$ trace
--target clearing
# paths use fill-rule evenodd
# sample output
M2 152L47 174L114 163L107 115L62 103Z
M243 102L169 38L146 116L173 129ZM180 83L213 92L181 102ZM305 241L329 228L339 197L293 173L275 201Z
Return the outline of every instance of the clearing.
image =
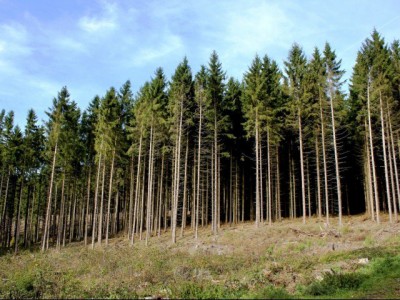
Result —
M0 298L17 298L35 297L44 298L151 298L299 298L303 297L346 298L400 298L400 223L388 224L387 216L383 216L381 226L362 216L344 217L342 228L338 228L336 219L332 217L330 227L315 218L307 220L307 224L302 224L301 219L285 220L257 228L250 222L233 226L223 225L218 236L212 235L210 228L199 229L199 237L196 241L189 229L173 246L169 232L162 233L161 237L152 237L147 247L143 241L137 240L132 248L124 235L110 240L110 245L96 246L93 250L82 243L73 243L58 251L52 249L43 254L36 249L26 250L17 255L7 254L0 255Z

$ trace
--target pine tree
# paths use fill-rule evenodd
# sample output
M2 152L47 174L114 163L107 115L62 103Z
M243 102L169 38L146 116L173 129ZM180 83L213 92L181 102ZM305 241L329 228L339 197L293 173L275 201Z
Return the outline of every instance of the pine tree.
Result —
M303 52L300 46L294 43L289 53L288 59L285 63L288 88L288 93L291 100L288 102L290 114L297 119L297 122L291 124L293 127L297 128L299 137L300 160L301 176L302 209L303 223L306 221L306 198L305 189L304 158L303 135L303 126L304 112L308 95L306 87L305 80L307 69L307 61Z
M344 73L340 68L341 60L337 61L335 52L333 51L328 43L326 42L324 52L324 63L326 72L327 86L327 92L329 100L331 115L332 133L334 153L337 191L338 212L339 216L339 226L343 225L342 224L342 194L340 173L339 166L338 144L336 136L337 127L336 123L337 117L335 117L335 102L338 102L342 96L341 93L340 88L342 84L341 78Z

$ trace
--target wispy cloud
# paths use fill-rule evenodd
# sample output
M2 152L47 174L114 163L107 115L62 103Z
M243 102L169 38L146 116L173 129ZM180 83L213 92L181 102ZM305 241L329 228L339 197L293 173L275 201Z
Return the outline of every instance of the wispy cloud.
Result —
M100 32L104 33L106 31L112 31L118 27L117 19L118 13L117 5L111 2L101 1L101 7L102 11L101 11L100 15L94 15L84 16L79 20L79 24L80 28L87 32L92 33Z
M329 41L343 60L343 66L350 71L359 44L353 44L367 37L373 27L382 28L389 41L399 36L398 2L387 0L384 5L372 3L363 6L357 1L286 1L274 0L262 1L256 0L236 1L220 0L184 1L176 0L162 1L158 0L138 1L123 0L65 1L57 4L57 13L48 9L48 3L25 1L0 0L2 7L11 11L0 11L0 103L3 108L17 110L15 104L20 103L23 114L33 103L42 113L63 85L67 85L74 99L84 108L94 95L103 93L111 86L121 86L125 80L131 79L134 91L151 77L156 67L162 66L167 76L171 75L185 54L194 72L198 70L201 64L207 64L212 50L216 50L220 57L224 70L240 80L256 53L261 55L267 54L282 65L293 42L298 42L309 55L314 46L323 47L325 41Z

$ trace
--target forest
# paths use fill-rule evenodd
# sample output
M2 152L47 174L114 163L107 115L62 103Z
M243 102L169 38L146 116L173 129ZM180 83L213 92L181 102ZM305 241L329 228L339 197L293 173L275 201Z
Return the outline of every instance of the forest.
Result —
M341 61L330 44L306 54L299 44L292 44L282 70L270 56L255 56L241 80L228 78L216 52L212 52L207 63L194 75L185 57L168 80L161 67L134 94L129 80L119 89L112 87L102 96L94 96L86 110L81 111L65 86L61 89L46 112L48 120L40 125L35 111L28 110L24 131L14 123L14 112L2 110L0 116L0 245L3 252L18 252L21 248L60 249L71 242L80 241L89 246L107 245L112 237L123 235L132 246L137 240L144 240L146 245L155 237L168 234L173 244L187 233L198 239L200 226L207 228L216 236L223 225L235 225L242 222L253 222L256 228L264 224L272 226L284 218L300 218L303 223L315 217L328 225L334 219L341 227L342 216L364 213L378 225L386 214L390 223L397 223L400 206L399 162L400 158L400 44L398 40L388 43L375 29L360 47L349 83L344 82Z

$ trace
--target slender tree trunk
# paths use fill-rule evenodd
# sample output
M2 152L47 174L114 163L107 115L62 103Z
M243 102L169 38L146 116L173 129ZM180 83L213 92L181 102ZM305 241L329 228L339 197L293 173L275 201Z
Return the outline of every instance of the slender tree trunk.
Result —
M277 144L276 148L277 158L277 197L278 215L278 219L280 222L282 218L281 211L281 198L280 181L280 171L279 154L279 149Z
M144 212L145 206L144 208L145 188L145 180L146 168L145 157L144 159L143 165L144 167L142 176L141 195L140 214L139 220L140 222L139 235L139 239L142 240L143 227L144 217Z
M371 165L373 178L374 196L375 202L376 220L379 225L380 223L380 213L379 200L377 182L375 164L374 151L374 147L372 133L371 117L370 100L370 88L369 83L368 81L367 92L367 105L368 119L369 139L370 149Z
M391 144L391 148L393 160L394 173L395 177L395 184L397 193L396 193L396 197L394 197L394 201L395 201L396 198L397 197L399 208L400 210L400 186L398 173L397 164L397 160L395 148L395 141L393 135L392 125L391 120L391 115L388 103L387 102L388 117L389 129ZM398 206L395 202L394 203L394 207Z
M213 205L214 209L212 210L214 211L213 218L213 232L214 234L218 234L218 221L219 217L218 212L219 197L218 168L218 136L217 115L217 110L215 105L214 107L214 160L214 186Z
M255 224L256 228L258 228L260 224L260 182L259 165L260 161L259 154L259 142L258 117L257 108L256 110L255 131L255 142L256 162L256 213Z
M369 142L368 129L367 122L365 119L365 146L366 144L365 152L367 167L366 172L367 170L367 175L368 189L367 187L369 198L369 204L371 216L372 221L375 221L375 212L374 205L375 207L374 200L373 183L371 165L370 157Z
M337 150L336 131L335 121L334 110L334 106L333 102L334 98L334 94L332 85L330 85L330 90L331 98L329 103L330 103L331 114L332 126L333 144L334 148L335 166L336 178L337 190L338 204L339 222L339 226L342 226L342 202L341 187L340 174L339 167L338 148Z
M326 154L325 135L325 128L323 111L322 104L322 100L320 96L320 109L321 129L321 137L322 149L323 161L324 177L324 181L325 201L325 208L326 224L330 225L329 224L329 200L328 183L327 162Z
M27 246L28 236L28 228L29 230L28 226L30 218L29 212L30 210L30 204L31 190L31 186L32 185L28 184L28 190L27 194L25 210L24 229L24 239L23 246L25 247ZM32 212L32 217L33 215L33 210ZM1 189L1 185L0 187Z
M100 202L100 207L98 221L98 230L97 234L98 234L97 242L100 246L102 242L103 229L102 227L103 223L103 216L104 218L103 211L104 204L105 190L105 178L106 162L104 161L102 173L101 193Z
M72 208L72 213L70 218L71 220L70 224L70 228L69 243L70 243L73 241L75 233L75 229L76 213L77 195L76 187L75 187L73 207Z
M128 223L128 240L130 240L131 239L133 219L134 201L134 156L132 153L131 157L130 170L130 179L129 198L129 204Z
M259 178L260 184L259 182L260 190L259 196L260 206L260 223L264 223L264 216L263 212L264 212L263 189L263 170L262 166L263 164L262 147L262 143L261 136L259 133L259 141L258 139L259 147ZM267 182L266 184L266 188L267 190L268 182L269 178L266 178ZM269 200L268 195L268 191L267 193L267 197L266 202L270 201ZM266 212L268 213L268 211L266 208Z
M87 246L88 238L88 233L89 217L90 199L91 181L91 165L89 168L88 175L87 192L86 205L86 209L83 214L84 214L85 220L84 238L84 242L85 246Z
M268 221L269 225L272 225L272 197L271 178L271 168L270 149L270 141L269 130L267 127L267 158L268 170L267 168L268 175L267 173L268 181L268 188L267 186L268 192Z
M175 167L174 186L172 208L172 224L171 228L172 232L172 243L176 243L176 235L177 221L178 207L180 187L180 167L181 145L182 128L183 118L183 98L180 105L180 113L177 138L176 147Z
M195 216L195 237L197 240L198 236L199 216L200 191L200 186L201 178L200 174L201 158L201 150L202 130L202 106L200 103L199 108L199 120L198 141L197 162L197 185L196 192L197 192L196 196L195 213L194 218Z
M390 133L389 124L388 124L390 120L388 120L387 124L386 122L387 131L386 131L388 143L387 150L389 158L388 157L390 176L390 181L392 196L391 198L393 202L393 207L394 221L397 222L398 220L397 208L396 199L396 189L394 175L393 161L392 157L391 146L392 142L390 138Z
M24 246L30 246L34 241L33 225L34 221L34 214L36 198L36 187L35 183L33 183L32 200L31 212L29 220L29 228L28 230L29 232L26 239L27 239L27 244ZM37 213L38 215L38 212Z
M382 141L384 165L385 179L386 192L387 204L388 202L389 218L391 224L393 222L392 217L391 197L390 193L388 164L387 164L386 143L385 124L384 120L383 105L382 96L380 91L380 109L381 127Z
M162 204L166 202L164 198L164 202L163 200L163 191L164 173L164 165L165 155L163 152L162 156L161 169L160 182L160 186L159 190L160 190L159 194L159 198L158 201L159 203L158 224L157 234L160 238L161 234L161 226Z
M303 224L305 224L306 220L306 204L305 185L304 165L303 148L302 125L301 112L300 108L299 107L298 112L298 119L299 133L300 153L300 162L301 174L302 194L302 210Z
M15 245L15 255L18 251L19 242L20 228L20 218L22 202L23 193L24 181L24 174L22 174L21 177L20 191L18 200L17 209L17 213L15 223L14 235Z
M317 208L318 212L318 216L319 220L322 220L322 216L321 197L321 192L320 173L320 169L319 152L319 148L318 135L316 135L315 143L316 157L316 165L317 189L317 203L318 207Z
M133 217L131 234L130 241L130 245L132 246L134 242L134 237L136 229L137 219L139 208L139 200L140 182L141 162L142 141L143 139L143 129L142 127L140 132L139 149L137 167L137 172L136 179L135 194L134 213Z
M186 208L187 200L187 167L188 163L189 143L189 138L187 135L186 151L185 156L184 175L184 193L183 200L182 217L181 232L180 236L183 237L184 231L186 225L187 207Z
M109 232L110 228L110 224L111 206L112 193L113 183L114 168L115 158L115 153L116 151L114 146L112 157L111 167L110 174L109 188L108 199L107 207L106 226L106 233L105 242L107 246L108 244Z
M150 131L150 140L149 151L148 172L148 190L147 195L146 216L146 235L145 242L146 246L148 245L148 241L150 237L151 229L150 230L151 225L152 211L151 206L153 198L152 194L153 172L153 146L154 140L153 126L152 124Z
M60 214L59 212L58 229L57 240L56 247L57 245L57 250L60 250L61 248L61 242L64 224L64 220L65 200L65 173L63 173L62 182L61 199Z
M93 219L92 232L92 249L94 248L95 242L97 219L98 199L99 186L101 169L102 153L100 153L99 157L98 168L97 167L96 185L94 199ZM102 150L103 141L101 143L101 147L100 147Z
M308 217L311 218L311 201L310 184L310 177L309 172L310 174L309 167L308 158L306 159L307 177L307 191L308 209Z
M52 194L53 186L55 171L56 160L58 147L58 143L56 142L54 151L53 156L52 168L49 189L48 203L47 204L46 215L44 229L44 233L42 239L42 252L46 250L48 247L48 243L50 226L50 222L52 198Z

